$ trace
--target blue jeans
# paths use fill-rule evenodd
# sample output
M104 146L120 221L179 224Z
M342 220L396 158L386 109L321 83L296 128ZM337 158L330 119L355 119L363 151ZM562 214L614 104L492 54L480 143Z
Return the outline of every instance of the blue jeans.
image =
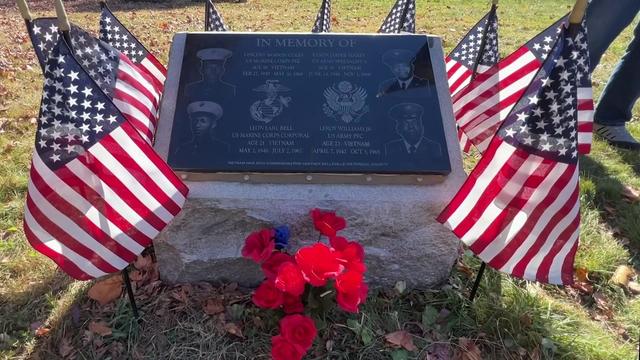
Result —
M623 125L631 119L633 106L640 96L640 23L635 29L633 39L628 45L625 53L612 73L601 95L594 113L594 120L597 124L616 126ZM640 9L640 0L592 0L587 11L587 24L591 70L596 67L607 48L624 29L629 26Z

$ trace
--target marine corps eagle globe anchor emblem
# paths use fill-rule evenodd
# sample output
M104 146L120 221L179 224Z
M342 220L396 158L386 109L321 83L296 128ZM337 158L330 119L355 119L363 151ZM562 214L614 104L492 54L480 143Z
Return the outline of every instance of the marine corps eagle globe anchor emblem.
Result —
M324 94L326 102L323 106L324 113L329 117L341 122L348 123L357 122L363 115L369 111L369 108L366 104L367 92L363 87L355 85L348 81L342 81L337 84L335 84L325 89Z
M266 93L266 98L261 100L256 101L251 105L249 110L252 117L255 121L261 122L266 124L271 122L276 117L282 114L285 107L288 107L292 99L289 97L280 96L279 93L291 91L290 89L280 84L278 80L266 80L265 84L259 86L253 89L254 91Z

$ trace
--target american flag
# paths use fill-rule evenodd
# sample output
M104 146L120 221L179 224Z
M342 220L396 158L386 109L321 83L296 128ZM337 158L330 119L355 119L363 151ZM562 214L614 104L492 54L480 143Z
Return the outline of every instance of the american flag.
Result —
M452 96L468 85L474 76L479 73L483 73L492 68L499 61L498 28L497 6L493 5L490 11L476 24L471 29L463 38L460 42L445 59L449 86ZM458 136L462 150L468 152L472 145L465 133L460 129L458 129Z
M416 5L415 0L397 0L395 4L389 13L378 31L380 33L400 33L402 32L415 33L415 29Z
M573 36L562 26L557 44L547 52L547 56L492 140L484 155L460 190L437 219L448 227L484 261L494 268L517 277L555 284L571 284L573 280L573 263L578 244L579 225L580 221L578 157L579 97L580 89L589 83L589 73L586 32L577 24L577 34Z
M314 33L322 33L331 31L331 0L322 0L322 3L317 15L314 25L311 31Z
M80 64L64 39L60 37L58 43L52 50L44 68L45 78L34 151L31 166L24 217L24 228L27 239L35 249L49 257L73 278L84 280L98 277L124 269L178 213L183 205L188 189L145 141ZM117 64L118 52L110 55L110 60Z
M101 8L100 29L99 34L101 40L111 45L125 55L135 64L149 75L154 81L154 86L158 92L162 92L167 70L156 57L149 52L137 39L115 16L104 2L101 2Z
M473 73L483 73L498 62L499 58L498 35L498 29L497 6L493 5L490 11L476 24L471 29L451 52L446 58L446 68L450 90L452 95L456 93L470 83Z
M220 14L214 4L212 0L206 0L205 7L205 31L229 31L225 24Z
M159 104L161 94L157 90L152 79L124 55L106 43L97 39L79 27L72 25L69 33L76 56L80 64L123 114L133 125L147 142L152 143L156 129ZM30 33L34 48L41 64L45 64L49 53L59 39L55 18L41 18L33 20L30 24Z
M452 99L454 112L457 124L479 151L484 153L488 147L492 138L502 122L520 97L539 69L556 42L562 25L566 23L568 17L564 17L525 44L513 53L485 72L476 76L469 85L454 95ZM583 117L588 118L592 112L592 96L588 87L579 93L580 98L584 105L580 110L584 110ZM585 126L580 129L581 143L590 144L591 131ZM590 147L581 145L581 149ZM591 110L588 109L590 103Z

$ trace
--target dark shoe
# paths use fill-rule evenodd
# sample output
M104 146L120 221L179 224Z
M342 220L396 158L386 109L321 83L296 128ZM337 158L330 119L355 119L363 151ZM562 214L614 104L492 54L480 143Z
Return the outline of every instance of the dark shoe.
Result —
M640 142L633 137L629 132L624 125L620 126L611 126L596 124L594 124L594 131L602 137L609 143L614 146L625 149L640 150Z

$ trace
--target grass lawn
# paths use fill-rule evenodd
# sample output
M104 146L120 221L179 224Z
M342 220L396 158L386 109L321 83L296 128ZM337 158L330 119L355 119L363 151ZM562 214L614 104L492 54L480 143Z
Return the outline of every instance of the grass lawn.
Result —
M613 273L622 264L640 271L640 202L623 197L624 192L640 189L640 154L615 149L596 139L591 155L581 158L581 188L582 214L581 243L576 266L588 271L588 286L578 289L528 283L489 270L474 305L465 301L480 262L469 254L464 255L445 287L430 291L401 291L391 288L371 296L359 315L331 312L320 324L320 334L307 359L448 359L450 354L459 359L637 359L640 330L640 297L611 282ZM215 287L205 283L169 287L158 281L152 264L139 264L134 276L137 300L143 314L141 323L134 322L125 295L104 306L86 296L91 283L74 282L27 244L22 229L23 206L42 84L42 78L23 23L12 1L0 2L0 358L155 359L267 359L271 337L275 332L275 315L252 307L249 296L230 285ZM110 2L111 10L165 63L173 32L203 29L203 3L178 0L157 3L137 2ZM307 31L312 27L319 0L249 0L243 3L220 3L218 7L229 27L238 31ZM501 53L505 56L570 9L572 0L502 0L499 7ZM441 35L448 52L488 8L488 0L418 0L417 31ZM333 2L334 32L375 32L394 1L390 0L340 0ZM596 94L601 90L632 34L629 28L609 49L593 77ZM98 25L98 1L66 1L71 20L94 33ZM409 331L418 350L411 352L389 346L383 335L399 330ZM35 16L52 16L54 12L50 1L30 1ZM636 107L630 130L640 138L640 108ZM213 299L226 305L222 313L207 311L206 302ZM474 154L465 160L469 170L478 158Z

